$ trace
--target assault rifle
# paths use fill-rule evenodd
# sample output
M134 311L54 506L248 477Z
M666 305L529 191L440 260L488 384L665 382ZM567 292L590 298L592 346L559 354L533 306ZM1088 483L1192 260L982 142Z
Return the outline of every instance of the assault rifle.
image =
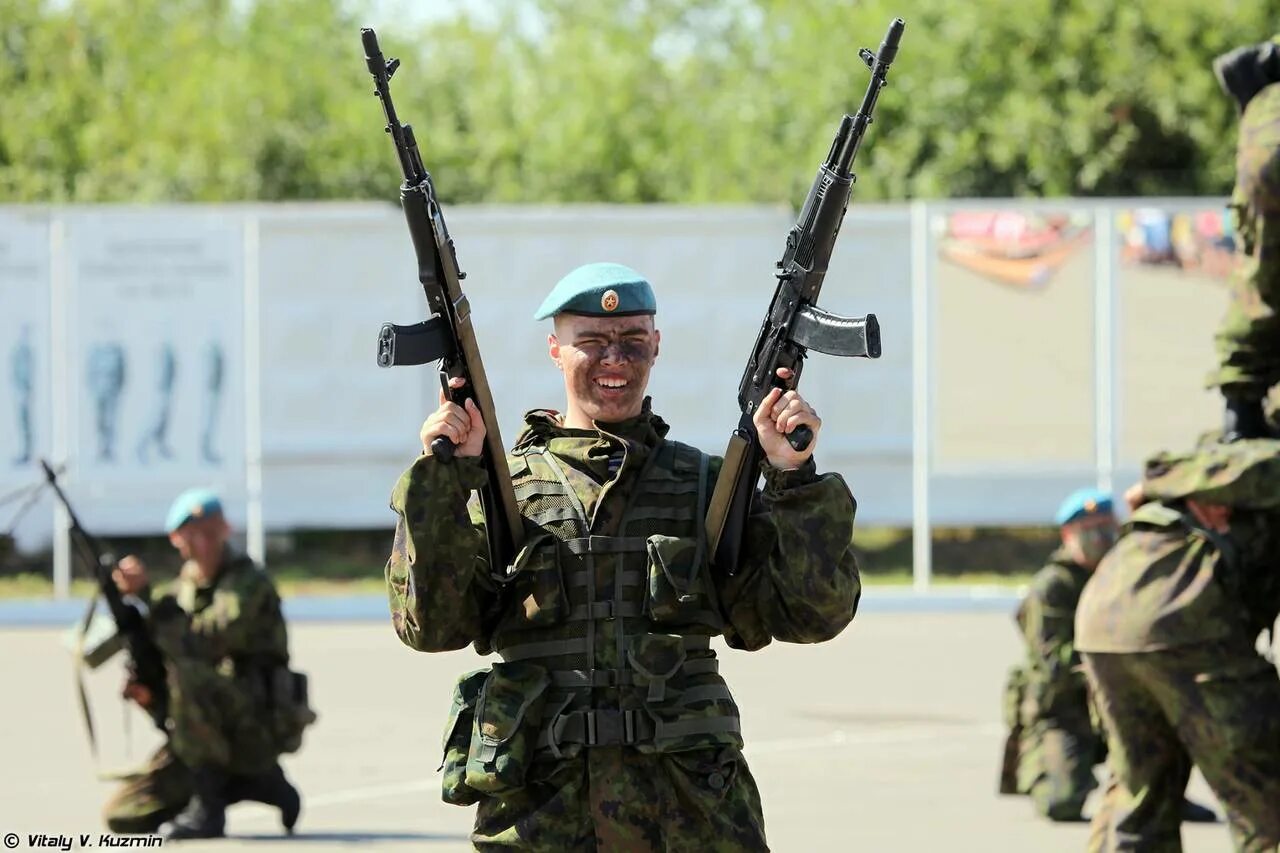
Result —
M101 595L107 606L128 656L131 679L150 691L151 701L145 710L159 728L164 732L168 708L168 693L163 658L147 629L143 615L138 605L125 599L118 589L112 576L117 563L114 556L104 551L99 542L82 527L59 483L55 472L43 458L40 463L50 487L67 512L70 522L71 542L81 560L91 567Z
M431 318L410 326L383 324L378 335L377 362L380 368L437 362L444 393L456 404L472 398L484 420L487 433L482 455L489 482L479 491L486 523L491 568L499 573L508 565L523 542L523 530L491 394L474 331L469 303L459 284L466 274L459 270L454 245L445 223L430 174L426 171L411 125L399 124L388 83L400 64L399 59L384 60L374 29L362 28L361 33L367 66L375 82L375 95L380 99L404 178L399 195L417 258L418 274ZM443 435L432 442L431 453L446 464L452 459L455 445ZM450 389L448 380L459 377L467 380L461 389Z
M874 313L861 318L841 317L815 307L855 179L851 169L890 66L895 58L905 23L900 17L892 21L877 53L864 48L858 54L871 71L871 80L856 115L844 115L827 157L821 165L794 227L790 230L778 269L776 290L740 383L738 401L743 414L730 440L708 510L707 530L716 570L730 576L736 572L763 455L753 423L753 415L773 387L796 388L808 350L839 356L877 358L881 355L880 329ZM797 450L804 450L813 439L812 430L802 425L787 435L788 442ZM788 368L792 374L785 382L776 375L779 368Z

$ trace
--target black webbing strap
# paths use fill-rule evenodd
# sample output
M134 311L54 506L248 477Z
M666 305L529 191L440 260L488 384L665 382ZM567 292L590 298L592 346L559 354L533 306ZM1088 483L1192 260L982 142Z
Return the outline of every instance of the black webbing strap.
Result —
M638 682L634 671L608 670L551 670L552 685L558 688L605 688L623 686L636 686ZM686 661L679 670L685 675L698 675L718 672L718 660L714 658L700 658Z
M580 654L585 654L588 646L585 637L512 645L498 650L499 654L505 662L512 662L547 657ZM710 637L702 635L680 636L683 648L687 651L704 651L710 648Z

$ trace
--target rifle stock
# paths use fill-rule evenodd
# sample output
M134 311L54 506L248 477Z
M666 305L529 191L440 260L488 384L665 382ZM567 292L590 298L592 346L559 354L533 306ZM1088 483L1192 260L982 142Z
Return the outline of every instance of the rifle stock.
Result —
M789 390L798 386L805 358L810 350L845 357L878 358L881 353L880 328L874 313L863 317L844 317L821 310L816 305L855 179L852 167L890 66L896 56L905 23L899 17L891 22L877 54L864 48L858 54L871 71L871 80L856 114L842 118L826 158L819 170L787 239L782 258L777 263L777 287L740 382L738 400L742 415L730 441L708 509L706 527L717 571L730 576L736 572L763 455L752 419L765 397L777 386ZM813 432L803 424L786 436L793 449L804 451L813 440ZM783 367L791 372L785 381L777 375Z
M399 124L388 83L400 64L398 59L385 60L373 29L361 29L367 66L375 82L375 94L380 99L404 178L400 188L400 199L417 260L418 276L431 318L411 326L383 325L379 331L377 361L381 368L437 361L443 389L450 400L461 405L468 397L474 401L485 423L486 435L482 456L488 484L479 491L485 517L491 568L497 573L510 564L525 537L511 480L493 399L473 327L470 304L460 285L466 274L459 269L454 244L447 227L430 174L426 171L412 126ZM431 453L445 463L451 461L455 447L448 438L438 437L431 445ZM462 388L450 388L449 379L464 378Z

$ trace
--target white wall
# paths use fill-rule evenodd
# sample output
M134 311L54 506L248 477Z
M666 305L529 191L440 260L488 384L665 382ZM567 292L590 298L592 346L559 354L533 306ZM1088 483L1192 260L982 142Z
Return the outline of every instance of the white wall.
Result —
M33 399L37 447L70 465L69 484L85 522L103 533L157 532L170 497L190 484L212 485L225 491L234 523L246 518L246 377L255 348L244 346L246 275L259 310L263 519L267 529L390 526L387 499L397 474L416 457L418 425L435 404L437 381L431 368L379 369L373 356L381 322L417 323L425 311L402 214L393 204L136 207L0 208L0 361L0 494L36 478L35 468L10 464L17 447L16 389L8 367L23 324L35 329L38 383ZM933 407L930 512L935 523L1043 523L1064 492L1095 479L1094 296L1099 268L1114 278L1117 312L1117 478L1131 477L1141 456L1213 420L1215 403L1200 387L1226 291L1205 279L1172 283L1148 270L1122 269L1090 248L1062 267L1039 292L1018 292L934 259L929 266L931 330L929 367ZM454 207L447 210L507 444L512 444L526 408L562 406L564 391L544 352L548 326L531 315L557 278L579 263L608 259L633 265L654 281L664 346L650 386L655 409L673 425L673 436L719 453L736 420L736 384L774 286L773 270L792 216L780 207ZM843 472L853 486L864 523L911 523L912 339L911 264L913 240L925 240L928 257L938 256L938 229L913 234L909 207L854 204L846 219L819 304L838 313L879 315L885 354L878 362L812 356L801 387L824 417L819 466ZM86 363L89 346L108 337L123 342L128 358L115 462L100 461ZM136 450L158 404L158 346L170 340L178 360L169 433L176 458L140 460ZM201 352L215 338L225 351L217 464L199 454L207 384L200 374ZM43 511L18 531L27 545L47 541L51 524ZM965 203L929 206L934 219Z

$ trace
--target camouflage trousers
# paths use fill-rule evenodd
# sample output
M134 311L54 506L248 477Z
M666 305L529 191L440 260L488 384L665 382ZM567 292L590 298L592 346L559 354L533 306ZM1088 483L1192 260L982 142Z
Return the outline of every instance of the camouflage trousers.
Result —
M759 792L743 757L735 747L721 747L677 753L644 754L626 746L588 749L565 761L539 760L530 767L529 778L524 788L479 800L472 840L477 851L514 849L563 853L600 850L639 853L666 851L706 851L712 853L767 850Z
M1055 821L1080 821L1086 797L1098 786L1093 770L1102 753L1102 742L1087 721L1070 721L1046 719L1037 721L1025 730L1020 741L1017 780L1018 792L1029 794L1038 813Z
M207 662L187 659L171 662L167 668L170 702L168 726L172 753L190 768L205 765L233 774L251 775L268 771L274 766L279 755L265 711L265 688L250 677L235 678Z
M1209 643L1170 650L1129 654L1084 653L1083 660L1107 734L1112 779L1093 822L1089 851L1181 851L1180 813L1185 787L1193 765L1197 765L1224 807L1234 843L1240 852L1274 851L1280 843L1280 682L1275 667L1256 654L1248 643Z
M156 832L160 825L176 816L185 806L194 791L190 772L176 757L167 744L157 750L142 769L125 777L103 808L104 821L110 831L119 834L148 834Z
M1256 216L1242 224L1237 239L1242 241L1246 251L1236 253L1240 264L1233 275L1230 287L1230 303L1214 338L1220 366L1210 377L1210 385L1221 387L1225 394L1247 398L1263 398L1274 384L1280 381L1280 213L1270 217Z

